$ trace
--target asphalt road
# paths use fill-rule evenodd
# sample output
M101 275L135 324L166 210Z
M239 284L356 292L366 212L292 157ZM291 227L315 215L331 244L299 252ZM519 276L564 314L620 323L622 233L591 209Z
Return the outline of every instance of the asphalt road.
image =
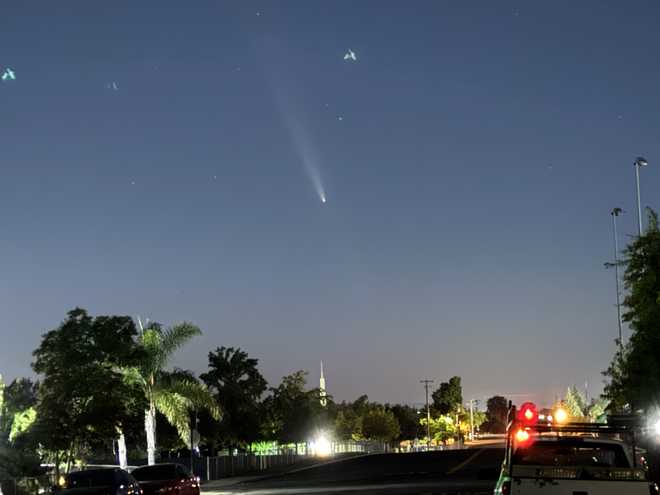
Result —
M383 494L491 495L503 455L503 448L475 448L466 450L397 454L374 454L328 462L321 465L299 469L282 475L246 480L216 488L204 490L204 495L249 494L253 495L312 494Z

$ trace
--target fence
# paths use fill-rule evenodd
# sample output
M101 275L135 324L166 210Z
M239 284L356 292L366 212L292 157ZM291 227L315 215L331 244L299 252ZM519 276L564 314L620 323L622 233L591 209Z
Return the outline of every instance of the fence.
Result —
M275 467L288 466L294 464L306 456L293 453L285 453L276 455L265 455L243 454L212 457L207 457L199 459L201 465L199 470L196 469L197 474L203 479L210 480L215 480L239 474L264 471Z
M257 454L247 453L230 454L211 457L200 457L194 459L194 473L202 479L207 481L220 479L226 477L250 473L257 473L279 467L290 466L303 460L317 455L313 447L306 447L283 450L276 453ZM324 455L332 455L354 453L383 452L387 450L383 444L372 442L333 442L330 446L330 450Z

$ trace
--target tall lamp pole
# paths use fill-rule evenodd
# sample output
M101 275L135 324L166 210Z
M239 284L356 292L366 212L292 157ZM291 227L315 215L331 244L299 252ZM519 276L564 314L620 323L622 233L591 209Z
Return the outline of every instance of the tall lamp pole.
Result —
M642 215L641 203L640 192L640 179L639 172L640 168L648 165L648 161L642 157L637 157L634 162L636 177L637 204L638 214L638 231L640 238L643 232Z
M435 381L427 379L423 379L425 380L420 380L420 383L424 384L426 397L426 404L427 426L427 450L430 450L431 441L430 436L430 417L429 394L429 385Z
M615 207L611 212L613 224L614 245L615 253L614 253L616 284L616 303L617 313L618 335L620 351L623 352L622 333L620 298L620 292L619 283L620 285L618 255L619 249L618 245L617 224L616 220L618 216L622 212L622 208Z

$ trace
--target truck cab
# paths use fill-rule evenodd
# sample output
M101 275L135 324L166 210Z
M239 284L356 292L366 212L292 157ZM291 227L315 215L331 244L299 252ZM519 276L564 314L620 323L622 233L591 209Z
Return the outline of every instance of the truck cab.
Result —
M656 485L648 480L647 470L641 463L639 453L635 446L634 431L629 428L605 424L564 422L560 424L545 420L539 421L533 404L526 403L518 410L514 407L510 408L505 455L500 476L494 491L495 495L584 495L609 494L644 495L659 493ZM560 413L554 417L566 417Z

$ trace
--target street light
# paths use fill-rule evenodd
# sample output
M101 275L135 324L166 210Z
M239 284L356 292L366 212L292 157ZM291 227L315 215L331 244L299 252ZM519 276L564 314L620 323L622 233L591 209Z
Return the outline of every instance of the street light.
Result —
M623 351L622 338L621 312L620 309L620 291L619 286L620 280L619 275L618 252L619 251L618 244L617 225L616 220L619 214L623 211L621 208L615 207L611 212L613 223L613 229L615 254L614 261L616 281L616 296L617 318L619 341L619 345L621 352Z
M638 232L641 238L643 229L642 225L642 214L641 207L640 190L640 186L639 169L648 165L648 161L642 157L637 157L634 163L636 175L637 204L638 214Z

